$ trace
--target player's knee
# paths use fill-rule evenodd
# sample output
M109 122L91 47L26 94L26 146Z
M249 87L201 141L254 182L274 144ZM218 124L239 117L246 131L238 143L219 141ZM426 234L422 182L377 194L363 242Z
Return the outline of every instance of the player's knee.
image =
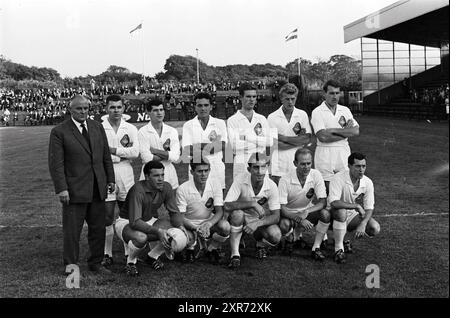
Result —
M230 224L234 226L238 226L243 224L244 218L244 212L241 210L235 210L231 213L230 218Z
M218 234L224 236L228 236L230 233L231 227L229 222L225 220L220 220L217 224Z
M292 226L291 221L289 219L285 218L281 218L279 223L279 227L282 234L286 234L287 233L291 230Z
M320 212L320 218L318 219L324 223L329 223L331 219L331 215L329 211L325 209L322 209Z
M367 227L366 232L369 236L375 236L379 234L381 229L380 228L380 224L377 222L371 222L371 224Z
M267 230L267 238L266 238L271 244L275 245L279 243L281 239L282 235L280 228L277 226L270 226Z
M112 225L114 220L114 216L112 215L106 215L105 220L105 225L108 226Z
M134 232L133 238L132 240L134 245L139 248L140 248L144 247L148 240L147 241L147 236L145 233L141 232L136 232L135 234Z
M341 222L345 222L347 218L347 211L344 209L338 209L333 211L333 219L336 221Z

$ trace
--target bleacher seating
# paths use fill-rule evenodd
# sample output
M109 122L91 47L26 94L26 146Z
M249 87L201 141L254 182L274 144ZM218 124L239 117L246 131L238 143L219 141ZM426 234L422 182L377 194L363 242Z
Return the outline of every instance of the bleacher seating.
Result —
M439 110L435 105L424 105L420 103L414 103L410 101L400 101L396 100L386 105L380 105L367 109L365 113L372 115L395 117L413 119L442 119L443 109Z

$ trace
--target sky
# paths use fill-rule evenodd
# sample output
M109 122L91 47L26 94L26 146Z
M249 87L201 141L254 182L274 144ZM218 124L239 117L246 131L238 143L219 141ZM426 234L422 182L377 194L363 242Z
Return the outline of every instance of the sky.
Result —
M284 66L299 56L312 61L325 60L336 53L360 58L360 43L358 39L344 45L344 26L395 2L395 0L145 0L0 0L0 54L13 61L29 66L50 67L56 70L64 77L98 75L107 69L109 65L123 66L132 71L152 76L156 73L163 71L166 59L172 54L197 56L197 48L199 59L209 65L218 66L234 64L263 64L268 63ZM285 42L285 36L297 27L299 31L299 39ZM131 30L142 22L143 28L130 34Z

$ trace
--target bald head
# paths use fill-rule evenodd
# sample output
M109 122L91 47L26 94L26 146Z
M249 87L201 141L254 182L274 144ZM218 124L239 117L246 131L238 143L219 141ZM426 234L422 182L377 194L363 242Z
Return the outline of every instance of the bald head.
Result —
M69 107L72 108L74 104L80 103L84 103L89 105L90 103L89 99L81 95L76 95L71 99Z
M75 95L72 99L69 106L72 118L77 121L80 122L84 122L87 118L89 110L90 101L85 97L81 95Z

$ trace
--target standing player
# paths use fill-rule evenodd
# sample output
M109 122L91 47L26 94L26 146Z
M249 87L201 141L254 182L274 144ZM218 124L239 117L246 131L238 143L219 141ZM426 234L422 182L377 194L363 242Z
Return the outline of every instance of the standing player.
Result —
M340 93L340 85L334 81L331 80L326 82L323 88L325 92L325 101L313 110L311 118L311 122L317 138L317 146L314 159L316 169L320 171L324 179L327 189L332 178L335 174L346 169L347 165L347 159L350 154L350 149L348 141L348 137L354 137L359 135L359 127L350 110L346 107L338 104Z
M146 110L150 117L150 122L139 129L138 134L140 153L143 165L152 160L159 161L164 165L165 169L164 180L168 182L174 190L179 186L177 174L173 162L179 161L180 153L180 147L177 129L163 123L165 115L164 107L162 101L155 99L146 103ZM144 180L144 174L142 169L140 180Z
M241 173L246 172L248 160L251 154L257 152L266 152L268 147L273 146L273 141L269 125L265 117L257 113L253 110L257 101L257 93L256 88L253 84L247 83L243 83L239 88L241 99L242 108L227 120L227 126L230 143L234 153L233 178L238 177Z
M326 191L324 182L320 172L312 168L312 154L310 150L306 148L300 148L295 153L294 158L294 164L296 168L295 174L283 176L280 180L279 185L279 189L281 209L280 228L282 233L286 238L286 242L285 247L288 254L292 254L294 236L293 229L298 227L304 230L311 230L316 224L316 232L314 244L312 248L312 257L316 260L322 260L325 258L320 249L323 238L328 229L330 220L330 213L325 209L326 205ZM313 204L312 200L315 195L318 200L317 204Z
M366 165L366 157L360 153L354 152L348 158L348 170L343 171L335 175L330 184L328 200L332 208L331 213L333 220L333 231L335 242L335 253L334 260L338 263L345 263L346 259L345 253L352 253L352 249L350 241L344 242L344 238L347 231L350 232L355 231L354 237L357 239L367 236L372 237L376 235L380 232L380 226L378 222L372 218L374 207L374 189L373 182L365 175Z
M252 235L256 241L257 251L256 256L259 260L267 257L267 246L275 246L280 242L281 236L281 232L278 226L280 215L279 193L276 184L268 177L267 172L268 166L270 162L269 157L263 153L255 153L250 156L248 163L248 173L243 173L235 180L230 188L226 197L224 206L227 214L229 213L231 228L230 238L231 256L229 267L234 269L240 267L240 260L239 245L243 231L248 234Z
M118 220L116 221L115 228L118 236L128 247L129 254L127 258L127 264L125 268L127 275L136 277L139 273L136 266L138 254L142 251L149 242L159 241L157 245L146 257L145 262L151 266L156 270L162 269L164 265L158 257L171 248L170 237L167 230L173 227L182 228L183 220L175 203L175 196L170 184L164 181L164 165L158 161L150 161L144 165L143 173L144 171L145 180L138 181L128 192L125 202L121 208ZM170 219L158 219L158 210L163 204L169 213ZM188 241L186 236L184 244Z
M277 184L282 176L287 175L292 170L296 170L292 160L296 151L299 147L303 147L310 143L311 137L311 129L308 116L306 112L295 107L298 91L297 87L291 83L287 83L281 87L279 94L282 106L268 116L268 122L270 127L277 130L277 141L274 145L274 149L272 153L271 164L271 177Z
M183 154L188 154L192 159L194 163L200 163L204 157L209 161L211 170L209 175L219 181L222 189L225 189L225 166L223 162L223 152L228 136L225 121L210 116L211 109L211 97L208 93L200 92L195 97L195 109L197 116L191 120L187 121L183 126L182 137L182 142ZM193 175L189 173L189 179L192 180Z
M136 127L125 120L124 109L122 98L118 95L109 95L106 100L106 107L108 114L102 117L104 129L107 137L115 174L116 190L114 193L110 193L105 201L106 211L106 227L104 256L102 264L109 267L113 263L112 252L112 246L114 234L113 223L115 219L115 210L116 202L120 209L125 200L127 192L134 184L134 176L133 169L131 165L132 160L138 158L139 152L138 131ZM128 247L124 246L126 256Z
M223 197L222 188L219 182L216 178L209 178L210 170L210 164L206 161L194 162L190 164L193 180L186 181L177 189L176 200L179 211L183 214L184 226L194 237L196 232L202 240L208 240L206 256L208 256L211 262L218 264L221 256L218 250L223 243L228 239L230 230L230 225L223 217ZM194 260L194 244L186 249L186 259L192 263Z

